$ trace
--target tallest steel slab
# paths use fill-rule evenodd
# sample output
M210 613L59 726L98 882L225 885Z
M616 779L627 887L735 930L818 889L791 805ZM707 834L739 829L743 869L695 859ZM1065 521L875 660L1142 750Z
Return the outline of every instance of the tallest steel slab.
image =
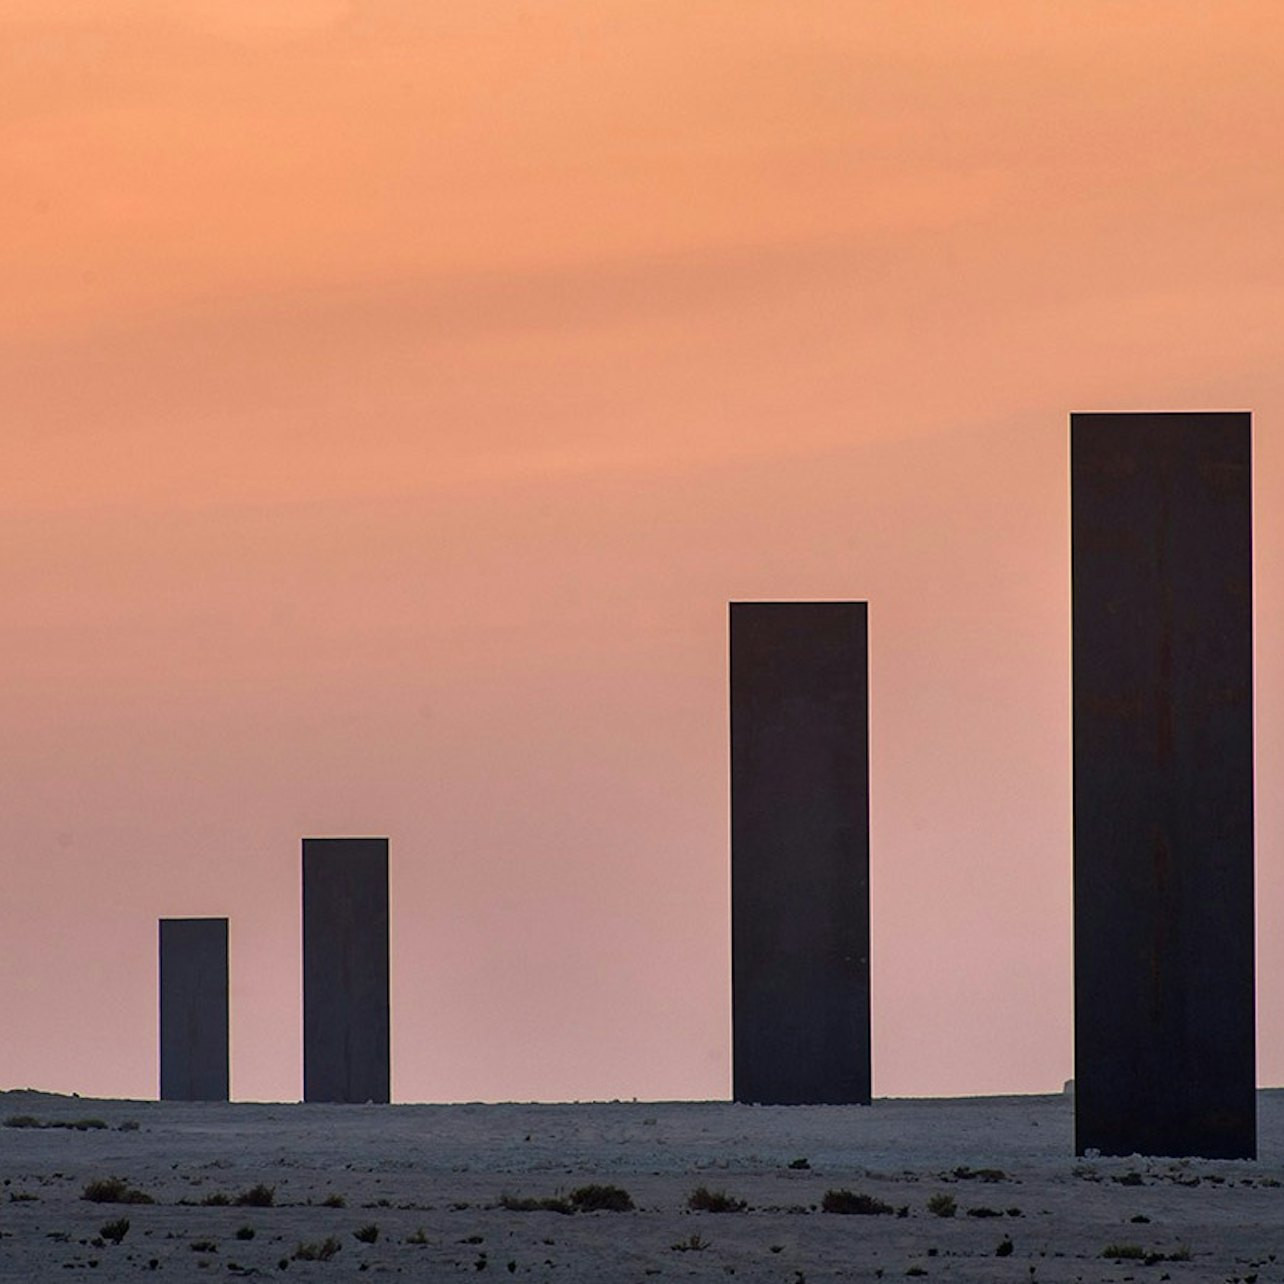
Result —
M868 641L866 602L737 602L730 605L731 832L733 1094L736 1100L768 1104L864 1104L870 1102Z
M387 838L304 838L303 847L304 1100L308 1102L387 1103L390 1098L390 1044L388 844Z
M1251 419L1247 412L1078 414L1071 416L1076 1150L1217 1158L1255 1157L1254 896Z

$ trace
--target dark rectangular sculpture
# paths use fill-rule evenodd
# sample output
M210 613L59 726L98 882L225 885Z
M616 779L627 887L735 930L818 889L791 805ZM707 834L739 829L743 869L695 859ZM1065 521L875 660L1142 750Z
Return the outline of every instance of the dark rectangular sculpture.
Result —
M771 1104L867 1104L871 1098L869 930L868 657L866 602L739 602L730 604L731 835L733 1095L737 1101Z
M228 920L224 918L163 918L159 920L159 1021L160 1099L180 1101L228 1101L229 1086Z
M309 838L303 840L304 1100L309 1102L386 1103L390 1100L390 1048L388 842L386 838Z
M1254 881L1251 422L1248 412L1075 414L1071 420L1076 1152L1255 1158Z

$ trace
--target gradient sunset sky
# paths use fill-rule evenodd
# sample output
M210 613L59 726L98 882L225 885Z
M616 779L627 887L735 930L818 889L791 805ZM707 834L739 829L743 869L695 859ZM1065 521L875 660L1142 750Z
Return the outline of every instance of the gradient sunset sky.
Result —
M7 0L0 8L0 729L0 1086L147 1097L156 1093L156 918L230 915L234 1097L300 1096L299 840L303 834L387 834L392 841L393 1095L403 1100L725 1097L730 1091L726 601L756 598L857 598L871 601L874 1081L878 1096L1057 1090L1072 1071L1067 418L1074 409L1250 409L1255 413L1259 1080L1284 1084L1284 165L1284 21L1277 0L192 0Z

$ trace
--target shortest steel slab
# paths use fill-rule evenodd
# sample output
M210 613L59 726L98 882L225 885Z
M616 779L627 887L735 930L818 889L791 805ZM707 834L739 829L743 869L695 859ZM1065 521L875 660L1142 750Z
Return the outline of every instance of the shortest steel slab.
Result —
M159 920L159 1016L160 1096L162 1100L225 1101L229 1099L228 925L227 918L176 918Z

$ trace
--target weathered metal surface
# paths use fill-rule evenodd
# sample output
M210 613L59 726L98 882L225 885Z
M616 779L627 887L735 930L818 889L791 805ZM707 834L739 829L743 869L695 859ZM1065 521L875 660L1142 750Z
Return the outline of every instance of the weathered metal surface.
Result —
M200 1101L228 1101L229 1094L228 922L227 918L163 918L159 920L159 1083L161 1100Z
M388 840L384 838L304 838L303 847L304 1100L311 1102L389 1102L390 1096Z
M1228 1158L1255 1156L1254 904L1251 421L1247 412L1167 414L1075 414L1071 420L1076 1151Z
M731 855L733 1029L733 1095L737 1101L779 1104L867 1104L871 1097L869 946L868 647L866 602L743 602L730 605Z

